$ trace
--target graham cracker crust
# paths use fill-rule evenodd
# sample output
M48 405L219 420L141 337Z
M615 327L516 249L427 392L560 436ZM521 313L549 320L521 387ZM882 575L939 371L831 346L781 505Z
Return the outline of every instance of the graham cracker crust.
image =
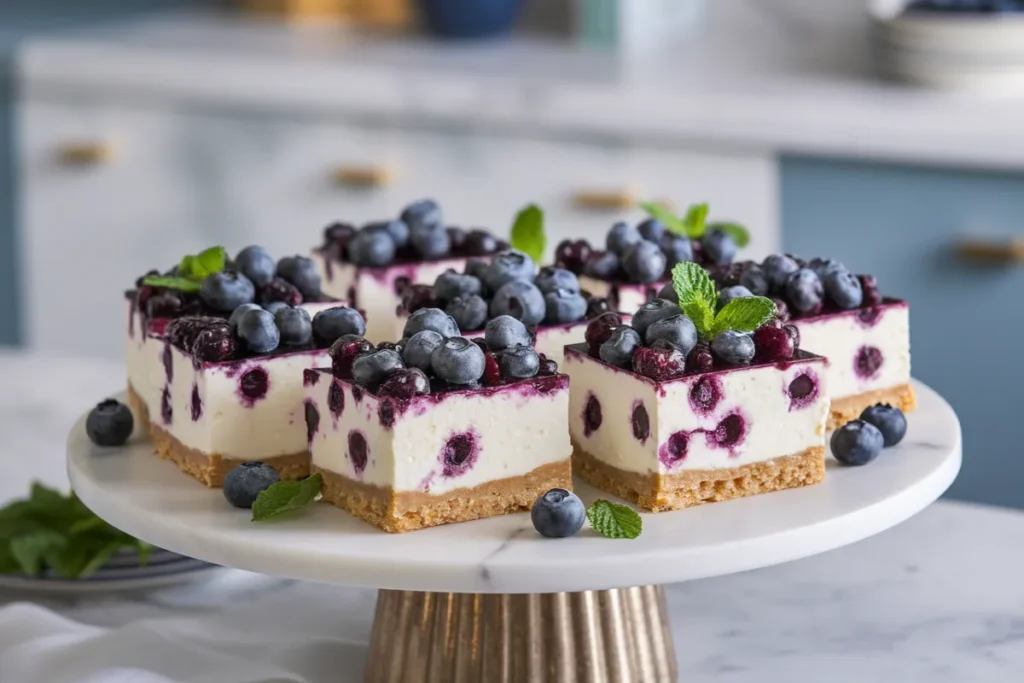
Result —
M322 495L324 500L390 533L398 533L440 525L467 521L528 510L538 497L552 488L572 489L571 464L568 460L541 466L524 475L497 480L436 495L422 492L406 492L394 493L391 489L355 481L344 476L312 465L311 472L321 474L323 478Z
M168 432L152 422L149 418L147 406L129 384L128 391L128 402L133 413L146 428L154 447L155 454L160 458L171 461L181 470L206 486L212 488L221 488L225 476L235 467L249 459L225 457L217 453L208 454L186 446ZM305 451L258 460L276 469L282 479L300 479L309 475L309 454Z
M654 512L678 509L819 483L825 478L824 446L816 446L799 453L731 468L684 471L678 474L643 474L628 472L604 463L574 444L573 471L585 481L602 490L635 503L643 509Z
M853 396L831 400L831 410L827 426L829 432L859 417L864 409L877 403L886 403L906 413L916 409L916 397L910 383L891 388L866 392Z

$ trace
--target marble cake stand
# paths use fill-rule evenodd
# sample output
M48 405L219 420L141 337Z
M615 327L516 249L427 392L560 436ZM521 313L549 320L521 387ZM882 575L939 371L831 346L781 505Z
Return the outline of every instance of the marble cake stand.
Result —
M154 456L149 443L138 434L122 449L95 448L84 433L84 417L73 427L68 440L68 473L75 492L102 518L129 533L173 551L215 563L275 575L380 589L365 681L371 683L659 683L677 680L675 658L661 585L762 567L816 554L854 542L898 524L933 502L953 482L961 464L961 433L956 414L938 394L918 382L919 409L910 416L907 439L865 468L842 468L832 461L824 484L675 512L644 515L644 533L636 540L607 540L586 529L573 539L551 540L535 534L527 514L515 515L389 536L331 506L320 504L292 518L262 525L249 522L249 512L228 507L219 490L207 490ZM600 493L582 484L577 489L587 503Z

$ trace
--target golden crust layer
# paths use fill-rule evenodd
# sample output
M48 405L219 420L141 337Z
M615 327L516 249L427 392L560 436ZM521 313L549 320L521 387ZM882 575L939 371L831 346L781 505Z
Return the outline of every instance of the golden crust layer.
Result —
M158 457L172 461L180 469L208 487L215 488L221 487L226 474L239 464L247 460L242 458L225 457L217 453L208 454L186 446L172 435L155 424L149 419L148 410L145 404L129 384L128 391L128 403L134 414L146 428ZM261 459L259 460L276 469L282 479L300 479L309 475L309 455L307 451Z
M569 459L539 467L524 475L492 481L475 487L467 487L436 495L422 492L394 492L390 489L355 481L339 474L319 468L315 464L310 468L313 473L319 472L323 477L322 493L324 500L388 532L397 533L446 524L467 521L528 510L538 497L552 488L572 489L571 466Z
M573 460L573 472L597 488L635 503L642 508L654 512L678 509L819 483L825 478L824 446L816 446L799 453L731 468L707 470L686 470L678 474L642 474L625 471L602 462L576 445L574 449Z
M886 403L898 408L905 413L916 409L916 397L910 383L891 388L866 392L853 396L836 399L832 399L827 429L831 431L854 419L858 419L864 409L877 403Z

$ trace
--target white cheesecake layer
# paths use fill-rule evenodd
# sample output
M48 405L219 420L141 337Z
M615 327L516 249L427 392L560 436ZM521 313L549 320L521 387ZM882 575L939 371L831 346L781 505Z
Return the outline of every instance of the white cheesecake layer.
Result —
M645 303L652 298L663 288L667 281L662 281L646 284L638 284L622 282L613 282L594 278L584 275L580 275L579 280L581 290L588 292L592 295L598 297L608 298L613 308L630 314L634 313Z
M910 347L909 306L903 301L883 305L875 309L858 310L793 321L800 333L802 349L829 358L829 389L834 400L872 391L896 387L910 382ZM873 372L864 373L864 354L875 348L880 355L881 363Z
M374 343L393 339L397 310L401 301L395 282L406 277L411 284L433 283L439 275L449 269L454 269L460 272L464 269L467 258L454 258L435 261L396 265L378 268L363 268L329 259L324 252L315 249L310 255L321 275L323 292L329 296L348 301L354 306L365 311L367 319L367 338Z
M320 468L362 482L402 492L427 492L440 495L461 487L473 487L492 481L524 475L539 467L568 460L572 454L565 418L570 394L565 378L552 377L538 380L556 388L544 394L527 383L495 390L484 390L415 399L404 413L397 414L390 429L381 423L381 399L361 391L347 382L332 378L329 373L321 373L320 381L306 389L306 400L317 410L317 428L310 442L311 463ZM445 472L445 450L453 436L471 434L476 447L473 464ZM357 430L368 446L365 467L359 470L349 451L349 434ZM341 415L331 414L329 395L332 383L336 383L343 396ZM357 401L354 387L361 396Z
M659 384L651 380L605 364L575 349L567 350L563 371L571 376L569 418L571 437L589 454L620 470L643 474L729 468L799 453L814 446L823 446L830 403L825 359L817 357L795 361L784 368L771 365L711 372ZM706 411L695 409L690 394L699 382L709 383L718 395ZM742 420L741 436L734 443L720 444L715 431L735 414ZM814 383L815 390L803 400L794 402L787 391L791 383L804 374ZM641 406L648 416L649 436L641 441L634 432L634 414ZM584 414L591 397L600 404L600 426L588 428ZM680 443L687 444L681 453Z

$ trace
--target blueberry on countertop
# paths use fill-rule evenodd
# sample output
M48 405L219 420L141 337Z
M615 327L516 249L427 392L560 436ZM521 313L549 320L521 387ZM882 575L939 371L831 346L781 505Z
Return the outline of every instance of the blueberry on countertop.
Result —
M855 466L865 465L877 458L884 446L884 437L881 431L873 425L863 420L854 420L834 430L830 442L833 456L840 462L846 465Z
M536 530L544 536L552 538L563 538L572 536L579 532L583 525L586 517L586 509L581 499L575 494L565 489L556 488L549 491L538 498L531 509L531 520Z
M107 399L96 405L90 412L87 418L85 427L89 439L96 445L107 447L120 446L124 444L131 435L134 425L133 415L127 406L114 399Z
M279 476L276 470L270 466L260 462L242 462L226 474L223 484L223 495L232 506L239 508L251 508L260 493L279 481Z
M878 403L865 409L861 414L860 419L874 426L882 433L884 440L884 447L890 447L899 443L905 436L907 429L907 421L902 411L890 405Z

